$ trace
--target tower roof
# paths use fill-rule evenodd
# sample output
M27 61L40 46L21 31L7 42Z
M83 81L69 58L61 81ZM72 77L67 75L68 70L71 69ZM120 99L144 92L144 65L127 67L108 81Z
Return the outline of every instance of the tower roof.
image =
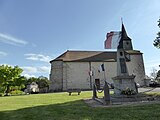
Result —
M122 24L122 30L120 31L122 31L121 35L122 33L121 39L124 41L131 41L131 38L129 38L126 31L123 23Z
M119 42L118 49L124 49L124 41L126 41L127 43L127 41L131 43L131 38L129 37L128 36L123 23L122 22L121 34L121 38ZM132 49L132 44L130 44L131 46Z

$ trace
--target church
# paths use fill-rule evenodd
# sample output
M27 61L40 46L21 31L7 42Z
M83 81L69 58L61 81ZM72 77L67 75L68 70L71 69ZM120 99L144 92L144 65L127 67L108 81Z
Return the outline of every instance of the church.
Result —
M105 79L109 84L113 83L113 82L112 78L116 76L117 74L117 52L115 51L80 51L76 50L74 51L68 50L56 58L50 61L51 66L50 75L50 79L51 83L49 87L49 88L51 92L60 91L66 91L69 89L91 90L94 83L100 88L104 85ZM138 50L134 50L132 44L132 39L128 37L127 33L124 28L123 38L124 38L123 44L126 55L126 64L130 75L135 75L135 82L140 84L141 86L144 85L145 81L145 72L143 58L143 53L142 53Z

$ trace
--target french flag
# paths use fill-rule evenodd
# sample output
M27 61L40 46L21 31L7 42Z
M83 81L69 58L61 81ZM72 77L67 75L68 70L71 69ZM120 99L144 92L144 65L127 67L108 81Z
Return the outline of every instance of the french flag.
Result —
M104 64L101 64L101 70L104 71L105 71Z
M104 64L103 63L102 65L101 63L100 68L98 71L99 73L106 70L105 69Z
M106 38L104 45L105 45L105 49L117 49L117 47L119 44L119 42L121 38L121 32L119 32L113 31L115 32L111 31L113 32L107 33Z

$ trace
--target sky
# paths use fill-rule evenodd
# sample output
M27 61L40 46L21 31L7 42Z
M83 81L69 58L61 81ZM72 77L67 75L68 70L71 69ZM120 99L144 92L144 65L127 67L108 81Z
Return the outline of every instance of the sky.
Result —
M61 54L68 50L80 50L107 51L107 49L104 49L104 44L106 33L112 31L117 31L121 30L121 18L123 18L123 22L125 26L128 36L132 39L132 43L135 50L139 50L143 53L143 57L145 65L145 71L148 76L155 69L159 70L160 50L154 47L153 44L154 39L157 37L157 32L160 31L158 27L157 22L160 17L160 0L0 0L0 64L5 64L15 66L17 65L24 70L22 74L28 77L33 77L44 76L49 77L51 67L49 61L52 60Z

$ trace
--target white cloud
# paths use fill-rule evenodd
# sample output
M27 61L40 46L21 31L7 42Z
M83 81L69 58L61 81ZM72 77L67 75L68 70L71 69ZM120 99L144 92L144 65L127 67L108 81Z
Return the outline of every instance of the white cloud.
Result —
M26 77L26 78L35 77L37 77L35 75L25 74L22 75Z
M7 56L7 53L0 51L0 56Z
M25 54L26 58L26 59L31 60L38 61L47 62L48 62L52 59L48 56L46 56L41 54L37 54L29 53L30 54Z
M23 70L23 74L31 74L44 73L49 73L50 67L47 66L37 67L23 66L25 67L21 67Z
M21 67L23 70L23 74L33 73L31 74L36 73L38 72L38 71L36 67L32 67L26 66L25 67Z
M0 42L1 42L13 45L25 45L28 43L26 41L19 39L7 34L0 33Z
M39 72L49 73L50 69L50 67L44 66L40 67L38 69Z

